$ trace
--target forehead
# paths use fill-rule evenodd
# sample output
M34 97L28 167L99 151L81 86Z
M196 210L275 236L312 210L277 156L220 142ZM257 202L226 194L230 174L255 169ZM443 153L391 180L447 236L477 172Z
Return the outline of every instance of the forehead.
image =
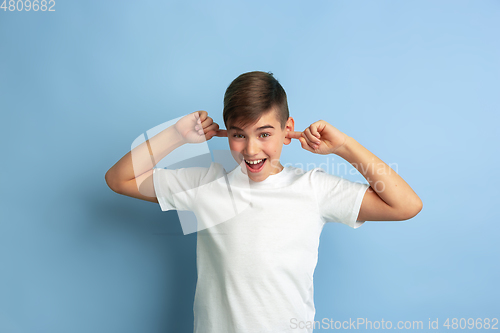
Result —
M268 112L260 117L256 123L245 126L244 127L238 124L234 124L229 127L229 130L235 130L251 132L266 129L280 129L280 123L276 116L275 112Z

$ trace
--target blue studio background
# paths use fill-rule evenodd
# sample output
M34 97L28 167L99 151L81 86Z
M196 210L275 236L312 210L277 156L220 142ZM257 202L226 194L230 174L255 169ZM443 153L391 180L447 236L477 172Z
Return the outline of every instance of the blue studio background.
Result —
M397 171L423 200L424 208L414 219L401 222L368 222L356 231L342 224L327 224L323 230L315 279L316 319L390 321L422 321L427 332L428 321L439 319L440 330L446 318L500 318L498 222L493 211L498 203L498 143L500 56L500 2L493 0L471 1L345 1L56 1L54 12L0 11L0 127L3 138L0 183L0 333L192 332L196 268L196 234L183 235L176 212L161 212L159 205L116 194L108 188L103 177L108 169L130 150L133 140L152 127L197 110L206 110L222 127L222 97L229 83L240 74L253 70L272 71L285 89L297 131L322 118L354 138L387 163L397 164ZM282 164L329 164L331 174L342 159L305 152L297 140L283 149ZM208 143L212 149L228 149L227 139L215 138ZM360 174L341 170L343 176L355 181L363 180Z

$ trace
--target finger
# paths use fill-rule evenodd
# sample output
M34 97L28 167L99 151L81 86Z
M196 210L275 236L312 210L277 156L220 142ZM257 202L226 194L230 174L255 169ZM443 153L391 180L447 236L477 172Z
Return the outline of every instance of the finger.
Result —
M194 115L194 120L195 124L194 129L196 131L200 134L204 134L202 133L200 133L201 128L202 130L200 116L201 111L196 111L192 114Z
M208 116L208 115L207 111L201 110L197 112L199 116L199 122L203 122Z
M211 125L204 129L207 137L210 138L212 138L216 133L219 128L219 125L216 123L211 124Z
M205 129L213 123L213 119L211 117L207 117L206 119L201 122L201 125L203 129ZM205 132L206 134L206 131Z
M286 138L300 139L302 136L302 132L298 131L287 131L286 136Z
M312 151L307 142L305 138L306 137L303 137L299 138L299 140L303 149L307 150L312 152Z
M316 138L312 136L312 134L308 131L306 132L309 132L307 135L305 130L304 133L304 137L306 141L307 144L312 152L316 151L319 148L320 144L321 143L317 143L314 141L312 140L317 140ZM311 138L312 137L314 138Z
M309 127L311 132L316 138L320 139L321 137L321 136L317 129L319 128L317 126L313 126L313 124Z
M224 130L219 130L216 132L216 136L221 137L226 137L228 136L227 131L228 130L226 130L222 129Z
M306 131L305 129L304 133L306 137L312 145L313 144L320 144L320 140L312 134L310 128L306 128Z
M305 141L306 145L310 148L314 147L313 146L313 143L311 141L307 136L305 133L305 130L302 136L302 137Z
M197 123L194 127L194 129L199 135L203 135L205 133L203 125L201 121L201 118L198 118Z

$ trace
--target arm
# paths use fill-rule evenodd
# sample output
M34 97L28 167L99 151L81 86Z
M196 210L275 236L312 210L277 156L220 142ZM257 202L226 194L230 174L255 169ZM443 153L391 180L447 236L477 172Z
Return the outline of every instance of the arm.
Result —
M323 120L320 120L312 124L302 132L290 131L286 137L299 139L303 148L316 154L335 154L343 158L353 165L366 179L370 185L364 196L357 221L389 221L410 219L419 213L422 208L422 201L411 188L397 173L381 160L355 140Z
M107 184L114 192L144 200L158 203L155 193L153 179L153 169L157 163L174 150L186 143L198 143L210 139L219 133L218 126L208 115L206 111L197 111L182 118L174 125L169 127L153 137L131 150L106 172L105 179Z
M335 154L343 158L355 167L364 177L369 182L370 187L366 192L363 199L358 217L358 221L365 221L369 220L374 221L381 220L385 221L410 219L419 213L422 208L422 201L407 183L389 166L351 137L346 136L345 142L342 146L335 150Z
M125 155L114 165L108 170L105 176L106 183L114 192L144 200L154 202L158 202L155 194L153 182L153 168L158 162L175 149L184 144L182 138L176 130L174 126L170 126L155 136L136 147Z

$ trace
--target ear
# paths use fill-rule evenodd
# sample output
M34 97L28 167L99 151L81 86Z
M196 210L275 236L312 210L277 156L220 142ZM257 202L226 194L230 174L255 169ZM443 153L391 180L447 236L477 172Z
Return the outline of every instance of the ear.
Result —
M285 133L288 131L294 131L294 119L291 117L289 117L285 125ZM292 140L289 137L288 139L285 135L284 142L285 146L286 145L290 144Z

